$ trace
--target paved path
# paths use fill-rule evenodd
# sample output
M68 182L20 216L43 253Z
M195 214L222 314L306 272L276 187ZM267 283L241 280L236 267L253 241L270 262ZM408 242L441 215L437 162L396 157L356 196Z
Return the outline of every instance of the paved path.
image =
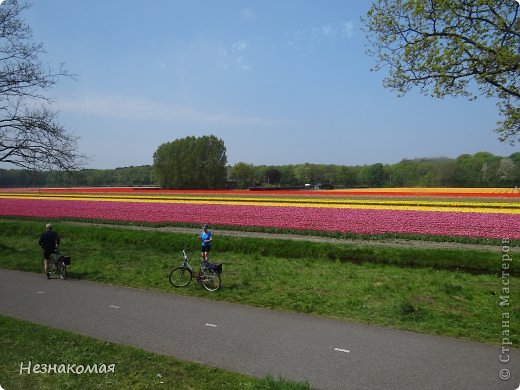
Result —
M512 350L509 364L499 363L500 347L447 338L350 323L291 313L283 313L240 305L186 297L176 295L74 280L47 280L41 275L0 269L0 314L6 315L118 343L132 345L149 351L216 366L261 377L267 374L298 380L307 380L317 389L392 390L420 389L459 390L517 389L520 380L520 349ZM511 369L512 378L505 382L499 379L500 369ZM501 337L500 318L497 318L497 340Z

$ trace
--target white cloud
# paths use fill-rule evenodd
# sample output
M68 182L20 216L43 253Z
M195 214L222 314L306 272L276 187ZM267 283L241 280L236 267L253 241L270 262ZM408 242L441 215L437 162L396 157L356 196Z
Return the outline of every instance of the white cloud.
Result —
M224 48L220 46L218 48L218 52L219 56L224 57L228 56L227 55L227 50Z
M353 37L354 31L354 25L352 21L346 21L341 24L341 33L342 37L349 38Z
M228 52L226 48L219 46L217 50L218 50L218 63L220 68L224 69L228 69L227 59L228 55Z
M346 40L352 38L354 34L354 25L352 21L346 21L336 24L326 24L299 30L295 30L284 35L284 44L293 49L299 51L305 51L310 52L326 43L329 44L333 44L341 40Z
M322 26L321 27L321 32L323 36L328 37L335 35L335 30L333 26L329 25L324 25Z
M240 11L240 15L242 19L250 20L256 18L256 15L253 9L248 7L249 8L245 8Z
M218 49L218 54L220 61L220 67L224 69L228 69L234 67L244 71L249 71L252 69L246 57L246 52L250 45L244 41L240 40L231 44L229 50L225 47L219 46Z
M162 70L166 68L166 63L160 60L156 60L155 63L158 68Z
M238 41L234 43L233 43L232 47L234 51L235 51L239 52L247 49L248 45L245 41Z
M58 110L64 113L69 113L100 117L130 120L153 121L184 122L200 125L254 126L270 126L280 121L267 118L229 113L217 113L165 103L153 101L141 98L124 96L86 96L81 98L71 99L62 99L61 103L56 103Z
M240 67L239 68L245 71L247 71L251 70L250 66L246 63L245 62L244 57L240 56L237 56L235 60L236 64Z

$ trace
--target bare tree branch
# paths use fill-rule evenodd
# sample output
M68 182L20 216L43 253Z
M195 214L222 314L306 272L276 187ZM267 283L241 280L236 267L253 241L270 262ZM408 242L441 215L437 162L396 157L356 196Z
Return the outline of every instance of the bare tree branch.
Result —
M52 101L45 93L57 83L60 77L74 77L60 66L58 72L53 72L50 68L46 69L38 58L45 53L42 44L33 42L31 29L21 18L21 13L29 7L28 3L19 4L17 0L6 0L0 7L0 162L9 163L22 168L37 170L76 170L85 163L86 158L77 152L77 137L73 136L57 122L57 113L50 108Z

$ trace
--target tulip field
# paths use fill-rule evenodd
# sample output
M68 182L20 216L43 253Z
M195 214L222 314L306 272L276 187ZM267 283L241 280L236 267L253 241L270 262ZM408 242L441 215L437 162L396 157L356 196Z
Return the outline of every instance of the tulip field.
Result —
M0 189L0 216L38 217L51 219L58 218L195 225L203 223L239 230L245 228L278 229L284 231L309 231L376 235L390 233L406 235L463 237L501 239L520 239L520 193L515 189L408 188L347 190L253 191L174 191L138 188L47 188L43 189Z

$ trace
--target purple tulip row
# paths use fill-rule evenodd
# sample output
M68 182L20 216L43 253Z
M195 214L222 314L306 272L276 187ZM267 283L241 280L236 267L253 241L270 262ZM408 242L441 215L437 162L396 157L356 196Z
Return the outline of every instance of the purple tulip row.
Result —
M408 234L479 237L503 239L520 239L520 215L510 214L393 210L330 208L286 207L239 205L219 205L159 203L107 202L88 201L20 199L0 199L0 215L52 218L67 217L73 218L152 222L205 223L220 225L271 227L289 229L327 231L364 234L397 233Z

